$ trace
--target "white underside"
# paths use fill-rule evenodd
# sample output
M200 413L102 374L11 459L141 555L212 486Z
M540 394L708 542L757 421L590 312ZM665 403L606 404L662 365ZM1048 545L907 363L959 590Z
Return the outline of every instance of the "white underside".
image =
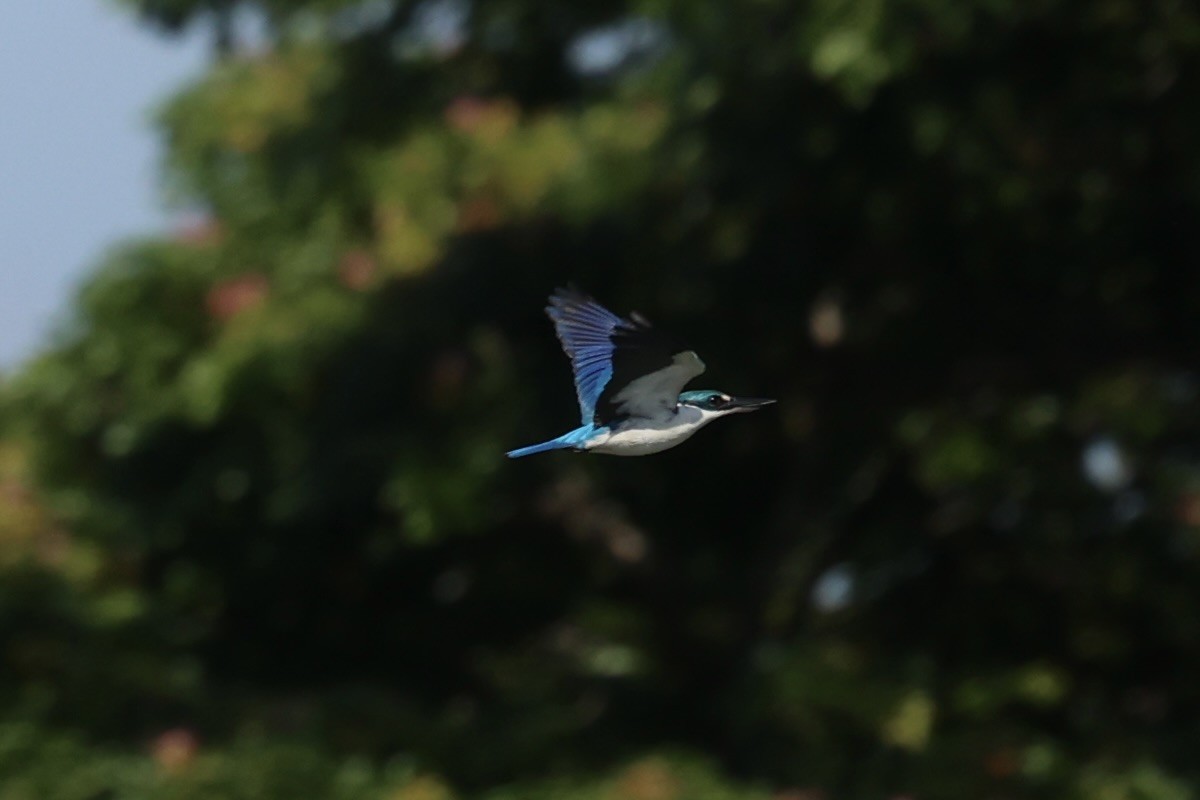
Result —
M635 418L626 420L612 430L600 433L584 443L582 449L592 452L625 456L637 456L657 453L680 444L706 424L727 412L708 411L689 406L680 406L677 411L666 413L656 419Z

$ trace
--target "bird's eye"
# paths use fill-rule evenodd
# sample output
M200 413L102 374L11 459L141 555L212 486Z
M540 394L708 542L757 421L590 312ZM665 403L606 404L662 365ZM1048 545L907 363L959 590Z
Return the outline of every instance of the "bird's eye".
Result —
M714 395L710 400L710 404L715 408L719 408L727 402L728 398L720 395Z

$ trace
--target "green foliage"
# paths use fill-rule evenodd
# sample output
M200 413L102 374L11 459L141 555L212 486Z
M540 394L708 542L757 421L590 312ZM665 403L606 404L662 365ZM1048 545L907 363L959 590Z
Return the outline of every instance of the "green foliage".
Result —
M67 800L107 797L117 800L219 798L310 797L363 800L451 800L459 796L442 779L418 771L404 759L394 759L378 766L360 757L333 757L311 746L246 737L219 749L211 749L186 730L166 730L137 754L86 745L75 737L41 730L29 724L10 723L0 727L0 767L6 779L0 789L2 800L52 797ZM513 784L479 796L485 800L681 800L766 800L766 793L738 787L718 777L710 767L693 759L651 756L613 770L611 775Z
M1200 478L1198 398L1200 118L1191 88L1200 65L1200 13L1185 3L972 0L606 1L125 0L144 20L217 29L213 68L161 109L167 190L205 216L189 229L116 249L81 291L74 318L55 344L0 388L0 797L374 797L409 800L1059 797L1172 800L1196 795ZM712 384L781 402L651 459L503 458L505 449L564 431L576 418L568 368L539 309L550 288L573 280L621 312L635 307L690 340L709 365ZM245 13L265 23L262 41L239 42Z

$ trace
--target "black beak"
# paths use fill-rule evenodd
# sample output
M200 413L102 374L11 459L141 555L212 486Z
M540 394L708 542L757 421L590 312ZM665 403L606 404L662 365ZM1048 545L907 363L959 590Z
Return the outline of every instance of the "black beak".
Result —
M776 402L776 399L760 398L747 398L733 397L725 404L724 409L741 412L746 412L753 411Z

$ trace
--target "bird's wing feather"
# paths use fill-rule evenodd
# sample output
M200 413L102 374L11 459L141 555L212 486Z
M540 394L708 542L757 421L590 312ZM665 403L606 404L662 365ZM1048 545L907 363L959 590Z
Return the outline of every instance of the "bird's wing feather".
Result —
M612 377L613 332L629 323L580 293L570 290L559 290L551 296L546 312L553 322L563 349L571 361L583 424L593 422L596 404L604 388Z
M620 415L652 418L667 410L673 410L677 405L680 392L689 381L703 372L706 367L694 351L684 351L675 354L669 365L628 382L613 395L612 401Z
M606 424L621 416L654 416L664 408L675 408L679 391L688 380L703 372L704 366L698 357L653 329L647 320L636 314L627 319L615 315L587 296L573 290L559 290L552 295L546 311L553 322L559 339L572 364L583 424Z

